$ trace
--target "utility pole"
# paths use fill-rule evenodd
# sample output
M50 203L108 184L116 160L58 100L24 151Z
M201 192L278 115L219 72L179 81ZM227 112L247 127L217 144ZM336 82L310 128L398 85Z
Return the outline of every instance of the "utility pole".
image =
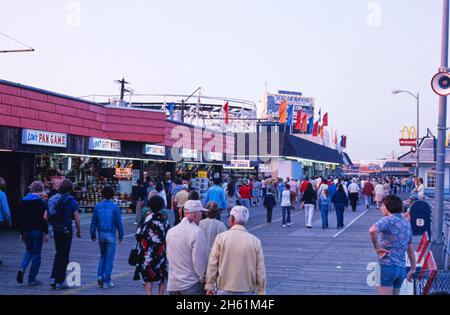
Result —
M437 264L438 269L443 269L445 260L443 234L444 189L445 181L445 152L446 130L447 102L447 96L440 96L439 108L438 131L437 157L436 176L436 201L432 216L432 238L431 242L433 254ZM441 65L440 72L448 71L448 59L449 13L449 0L443 0L442 40L441 55Z
M121 85L120 92L120 100L122 101L124 100L124 96L125 92L130 92L126 89L125 88L125 84L129 84L129 82L125 81L124 77L123 76L122 80L116 80L115 82Z

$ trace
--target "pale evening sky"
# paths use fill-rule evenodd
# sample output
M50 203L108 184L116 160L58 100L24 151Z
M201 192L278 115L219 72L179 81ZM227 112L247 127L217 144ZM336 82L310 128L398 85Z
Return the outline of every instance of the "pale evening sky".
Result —
M261 98L266 81L271 92L279 89L298 91L317 99L317 109L328 112L331 126L348 135L348 152L354 160L386 157L393 150L399 153L405 150L398 146L399 130L405 125L415 125L416 117L415 99L408 95L391 96L392 89L404 89L421 93L421 129L423 134L429 127L435 134L438 112L438 97L431 91L430 80L439 67L442 11L442 1L438 0L317 0L229 0L225 1L205 0L139 0L121 1L117 0L73 1L52 0L32 1L18 0L12 1L0 0L0 31L14 37L36 49L34 53L0 54L0 78L74 96L117 93L117 87L112 81L125 75L137 93L189 93L201 86L215 95L246 99L258 102ZM0 36L0 49L19 48L16 44Z

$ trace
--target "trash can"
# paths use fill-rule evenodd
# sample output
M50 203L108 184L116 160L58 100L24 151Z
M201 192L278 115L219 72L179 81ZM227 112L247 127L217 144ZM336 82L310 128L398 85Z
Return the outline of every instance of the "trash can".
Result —
M439 270L435 275L431 275L430 271L428 270L421 276L418 271L414 276L414 295L450 295L450 271L444 270Z
M424 232L428 232L428 234L431 238L431 207L427 202L423 201L416 201L410 209L411 225L412 230L412 234L415 236L419 235L423 235Z

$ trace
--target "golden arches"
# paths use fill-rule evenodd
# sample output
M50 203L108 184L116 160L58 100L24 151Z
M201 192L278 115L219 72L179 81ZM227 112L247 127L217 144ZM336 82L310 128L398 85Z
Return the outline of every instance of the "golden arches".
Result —
M417 129L413 126L412 125L409 129L406 125L402 130L402 139L417 139Z

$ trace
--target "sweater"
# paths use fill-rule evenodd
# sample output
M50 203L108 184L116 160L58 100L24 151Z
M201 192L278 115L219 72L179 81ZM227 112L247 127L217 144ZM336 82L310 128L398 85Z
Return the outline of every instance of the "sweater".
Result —
M46 202L40 197L31 193L24 197L19 207L17 218L17 225L21 234L27 232L36 231L40 231L44 233L44 234L48 234L48 225L44 218L44 215L47 209Z

